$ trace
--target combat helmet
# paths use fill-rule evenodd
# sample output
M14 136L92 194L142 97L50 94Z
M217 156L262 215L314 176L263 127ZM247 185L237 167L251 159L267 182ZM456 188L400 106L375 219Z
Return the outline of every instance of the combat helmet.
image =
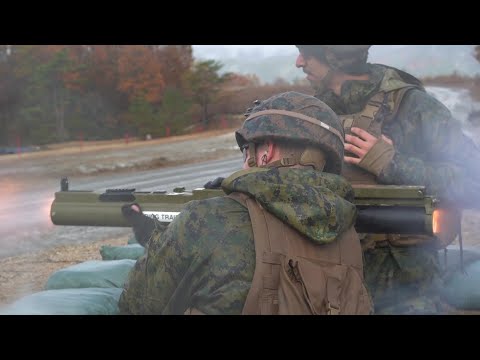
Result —
M342 168L344 152L344 130L337 116L330 107L320 100L312 96L292 91L275 95L264 101L256 101L255 106L247 111L247 118L240 129L235 133L238 146L242 149L246 144L250 155L249 166L257 166L255 155L255 144L264 143L268 138L284 143L300 144L305 146L305 151L295 159L283 158L278 166L307 165L312 165L319 171L322 167L325 172L340 174ZM321 168L315 162L319 157L324 159Z
M306 56L312 56L327 64L334 70L341 70L347 72L347 73L354 72L367 62L369 48L373 45L296 45L300 52Z

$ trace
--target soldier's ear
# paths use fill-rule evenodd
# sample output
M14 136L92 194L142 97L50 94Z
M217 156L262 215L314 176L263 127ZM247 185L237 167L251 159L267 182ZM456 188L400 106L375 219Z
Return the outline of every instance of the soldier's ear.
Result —
M278 146L272 142L271 141L267 141L267 147L265 151L267 162L270 162L275 155L275 153L278 149Z

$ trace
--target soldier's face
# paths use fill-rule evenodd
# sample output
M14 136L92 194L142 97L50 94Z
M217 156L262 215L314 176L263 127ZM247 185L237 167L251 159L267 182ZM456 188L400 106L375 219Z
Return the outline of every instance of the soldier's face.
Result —
M325 64L316 58L312 56L305 56L300 52L296 60L296 64L295 64L297 68L302 68L303 72L307 75L306 77L313 87L314 86L320 83L323 78L327 75L329 70L330 70L329 66Z

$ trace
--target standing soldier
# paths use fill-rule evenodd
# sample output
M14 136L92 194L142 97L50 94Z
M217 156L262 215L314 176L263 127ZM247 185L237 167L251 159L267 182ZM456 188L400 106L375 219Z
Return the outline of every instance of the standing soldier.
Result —
M353 183L409 185L425 186L428 193L436 195L444 201L460 207L478 207L480 190L480 152L474 143L463 134L460 123L453 119L448 109L425 90L421 82L410 74L388 66L367 63L368 52L371 45L297 45L299 52L296 62L297 68L302 68L315 91L315 96L327 104L340 116L346 135L343 176ZM401 237L395 234L372 235L362 234L362 246L364 251L365 277L375 305L375 312L381 314L434 314L440 311L440 301L428 291L439 281L438 248L449 244L439 244L434 237L416 236ZM459 213L452 212L454 216L460 221Z

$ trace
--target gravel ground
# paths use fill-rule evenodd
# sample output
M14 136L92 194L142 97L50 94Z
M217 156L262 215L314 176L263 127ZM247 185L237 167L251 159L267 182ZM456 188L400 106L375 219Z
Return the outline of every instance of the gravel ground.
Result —
M105 240L87 244L75 245L66 245L56 246L48 250L36 252L26 255L11 257L0 260L0 306L9 304L23 296L44 290L44 287L51 274L63 268L89 260L101 260L100 249L102 245L115 245L113 246L127 245L128 236L118 238Z

